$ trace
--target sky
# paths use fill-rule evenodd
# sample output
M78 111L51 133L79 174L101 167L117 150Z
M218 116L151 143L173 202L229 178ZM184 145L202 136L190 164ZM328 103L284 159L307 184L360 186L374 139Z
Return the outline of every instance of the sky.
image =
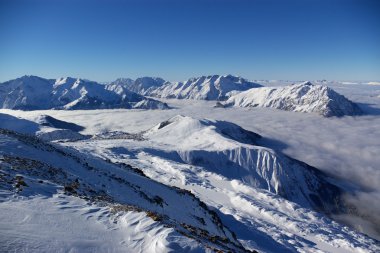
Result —
M286 1L264 0L142 0L136 1L104 0L0 0L0 82L26 75L36 75L48 78L55 78L67 76L79 77L102 82L122 77L158 76L170 81L179 81L202 75L221 74L239 75L252 80L264 79L313 80L319 79L338 80L380 80L380 0L290 0Z

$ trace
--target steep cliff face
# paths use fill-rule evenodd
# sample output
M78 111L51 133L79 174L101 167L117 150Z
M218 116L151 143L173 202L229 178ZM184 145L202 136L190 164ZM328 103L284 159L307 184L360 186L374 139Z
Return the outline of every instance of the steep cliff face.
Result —
M326 212L338 212L343 208L340 204L341 190L328 182L326 176L311 166L286 156L271 149L256 145L260 135L247 131L232 123L207 120L199 120L179 115L157 125L145 133L144 137L153 143L157 143L158 148L162 146L178 155L178 159L188 164L205 167L205 169L219 174L231 179L238 179L252 186L267 190L303 206ZM228 133L235 133L234 136Z

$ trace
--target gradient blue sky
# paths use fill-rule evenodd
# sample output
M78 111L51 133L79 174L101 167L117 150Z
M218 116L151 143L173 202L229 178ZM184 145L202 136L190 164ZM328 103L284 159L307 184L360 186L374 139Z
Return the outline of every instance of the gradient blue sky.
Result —
M310 0L296 1L254 0L250 1L238 0L192 0L163 1L157 0L146 1L54 0L0 0L0 82L28 74L51 78L66 76L81 77L99 81L110 81L120 77L160 76L168 80L175 81L206 74L235 74L251 79L281 79L304 80L309 79L380 80L380 0Z

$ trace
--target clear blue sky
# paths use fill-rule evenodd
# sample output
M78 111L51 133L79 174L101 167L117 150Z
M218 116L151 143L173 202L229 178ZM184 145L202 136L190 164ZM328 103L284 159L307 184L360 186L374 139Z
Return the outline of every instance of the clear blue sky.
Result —
M206 74L235 74L251 79L289 79L296 80L319 79L362 80L380 80L380 1L358 0L288 0L253 0L249 1L237 0L150 1L50 0L0 0L0 82L28 74L51 78L66 76L82 77L98 81L110 81L118 77L160 76L168 80L175 81Z

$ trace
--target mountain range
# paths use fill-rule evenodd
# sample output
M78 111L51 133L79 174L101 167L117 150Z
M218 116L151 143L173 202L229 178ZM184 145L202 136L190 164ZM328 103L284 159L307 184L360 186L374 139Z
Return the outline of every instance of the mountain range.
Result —
M46 79L34 76L25 76L0 84L0 108L27 110L46 109L64 109L68 110L83 109L110 109L114 108L137 109L169 109L168 105L150 97L165 99L174 98L179 99L212 100L218 101L217 107L268 107L288 111L314 113L327 117L355 116L363 113L359 106L325 85L306 82L279 87L264 87L257 83L249 81L243 78L230 75L214 75L191 78L184 82L169 82L157 77L144 77L134 80L127 78L120 78L108 84L101 84L91 81L73 78Z
M166 104L156 100L148 98L128 90L123 90L122 94L114 90L110 87L88 80L72 78L46 79L35 76L25 76L0 84L0 104L2 108L10 109L27 110L62 109L70 110L79 109L110 109L114 108L139 109L166 109L169 107Z

